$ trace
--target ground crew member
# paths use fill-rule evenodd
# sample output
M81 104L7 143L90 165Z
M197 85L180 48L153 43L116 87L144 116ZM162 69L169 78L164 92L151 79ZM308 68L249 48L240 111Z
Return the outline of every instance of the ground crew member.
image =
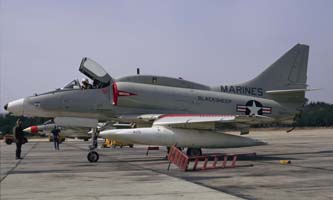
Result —
M16 126L15 126L13 131L14 133L16 144L16 159L22 159L21 156L21 148L24 143L25 145L26 139L24 136L23 128L22 124L23 124L21 119L18 119L16 123Z
M53 138L54 146L55 150L59 150L59 145L60 137L59 133L61 132L60 129L55 127L51 132L53 134Z

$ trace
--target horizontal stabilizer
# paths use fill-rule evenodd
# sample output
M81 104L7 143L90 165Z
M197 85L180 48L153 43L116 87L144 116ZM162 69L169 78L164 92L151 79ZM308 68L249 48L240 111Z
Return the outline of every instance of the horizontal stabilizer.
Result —
M273 95L278 94L276 95L281 94L289 94L303 92L314 91L319 90L321 89L291 89L287 90L272 90L266 91L267 94L271 94Z

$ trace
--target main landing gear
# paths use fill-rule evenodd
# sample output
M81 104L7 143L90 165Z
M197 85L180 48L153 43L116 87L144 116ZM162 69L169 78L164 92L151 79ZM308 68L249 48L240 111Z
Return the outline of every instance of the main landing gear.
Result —
M92 138L92 145L89 146L89 152L87 156L88 161L91 162L97 162L99 159L99 154L95 151L94 150L96 149L98 145L97 138L98 138L97 136L98 132L97 129L93 129Z
M186 155L190 157L193 156L201 156L202 155L202 151L201 148L187 148L187 150Z
M201 148L187 148L186 154L188 157L197 156L202 156L202 152ZM169 147L167 147L167 152L166 159L169 153L171 148ZM183 148L180 147L176 147L181 151L183 151Z

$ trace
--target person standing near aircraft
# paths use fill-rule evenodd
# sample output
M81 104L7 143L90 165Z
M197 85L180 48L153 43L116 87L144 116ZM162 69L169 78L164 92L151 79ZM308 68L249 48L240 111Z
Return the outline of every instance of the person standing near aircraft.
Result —
M54 146L55 150L59 150L59 143L60 137L59 133L61 132L60 129L55 127L51 132L53 134L53 138Z
M14 133L16 144L16 159L22 159L21 156L21 149L22 145L26 143L26 137L25 139L22 125L22 120L20 119L18 119L16 123L16 126L15 126L13 131Z

